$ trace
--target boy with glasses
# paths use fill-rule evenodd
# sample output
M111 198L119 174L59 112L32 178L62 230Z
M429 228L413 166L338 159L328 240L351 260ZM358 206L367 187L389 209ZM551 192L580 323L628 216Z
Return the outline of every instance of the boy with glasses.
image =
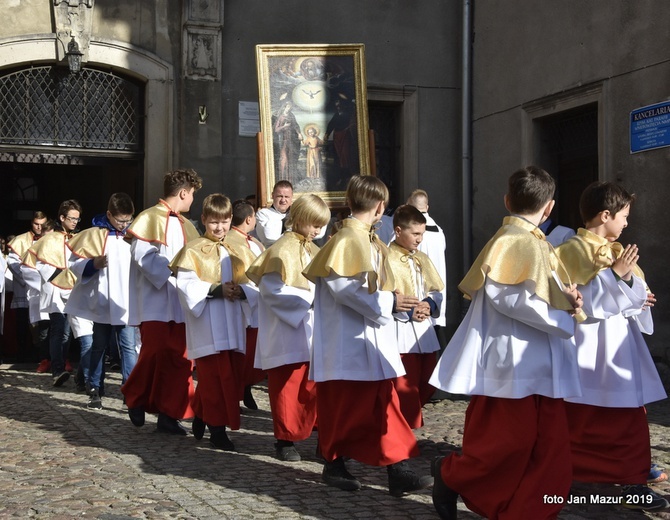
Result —
M86 351L82 348L80 365L86 389L89 394L88 408L102 408L101 398L104 392L104 379L103 360L106 347L114 335L117 341L121 355L122 381L126 381L137 359L135 347L135 329L129 326L129 299L130 243L125 240L127 228L133 220L134 206L131 197L124 193L115 193L110 197L106 214L97 215L92 219L93 227L81 232L67 244L72 253L69 266L78 278L66 307L68 314L93 321L92 345Z

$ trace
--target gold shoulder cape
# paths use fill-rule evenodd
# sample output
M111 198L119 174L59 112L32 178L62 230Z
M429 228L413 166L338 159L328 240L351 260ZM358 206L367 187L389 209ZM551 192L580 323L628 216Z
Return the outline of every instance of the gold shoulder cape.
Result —
M140 213L128 229L128 234L141 240L148 242L156 242L166 245L166 234L169 217L170 209L165 201L160 200L158 204ZM184 243L187 243L200 235L191 222L179 214L178 218L181 225L184 236Z
M413 260L416 267L420 271L424 281L424 289L425 293L440 291L444 288L444 284L429 257L422 252L417 250L413 254L398 244L394 240L389 247L389 264L391 268L395 282L395 287L402 295L417 295L416 280L416 275L414 269L410 263L409 258Z
M67 242L67 247L76 255L81 258L94 258L103 255L106 242L109 232L106 228L93 227L82 231L76 235Z
M211 284L222 284L221 261L219 245L226 248L230 256L233 274L232 282L239 283L246 283L243 263L226 244L206 234L187 243L177 254L170 263L169 267L174 274L181 268L195 272L199 279Z
M380 274L376 272L372 263L370 251L371 244L380 252L383 264L381 268L382 279L381 288L385 290L394 290L395 286L392 272L388 263L388 247L381 242L369 225L353 218L347 218L342 223L342 228L330 238L303 273L306 278L315 283L317 278L329 276L333 272L340 276L352 277L362 273L366 274L370 295L376 291Z
M255 261L257 257L249 247L244 236L241 232L232 229L225 235L224 242L229 249L233 251L236 257L243 263L245 272ZM245 283L249 281L245 273L244 276L244 282L241 281L236 283ZM260 248L264 249L262 244Z
M64 232L54 231L43 236L31 246L24 258L24 263L31 267L35 267L38 261L56 268L63 271L50 281L51 284L64 290L72 289L76 281L76 277L68 268L65 253L67 238Z
M8 243L8 247L18 255L19 259L22 259L24 255L33 244L35 242L33 233L30 231L22 234L15 237Z
M304 236L288 230L272 245L260 255L247 271L247 276L258 285L263 275L270 273L279 273L285 285L297 288L309 290L309 284L303 273L303 269L305 268L303 250L306 250L312 260L319 251L318 246L306 240Z
M558 246L556 250L558 256L565 266L573 282L581 285L585 285L595 278L600 271L610 268L614 262L623 252L623 246L617 242L611 242L584 228L579 228L577 234ZM644 273L637 265L633 270L634 274L644 280Z
M480 253L465 277L459 285L459 289L469 298L478 290L482 288L487 277L496 282L507 285L515 285L531 280L535 286L533 293L556 309L571 311L573 309L552 275L552 271L556 271L560 279L565 283L571 283L568 274L540 229L531 223L519 217L509 216L503 220L503 225Z

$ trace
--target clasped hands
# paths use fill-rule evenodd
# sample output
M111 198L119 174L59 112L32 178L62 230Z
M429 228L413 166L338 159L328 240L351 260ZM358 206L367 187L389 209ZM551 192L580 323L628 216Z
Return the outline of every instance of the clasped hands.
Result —
M215 285L209 290L209 295L214 298L223 298L228 300L233 301L243 298L243 291L240 285L230 281L221 284Z
M430 317L431 313L431 309L429 303L425 301L420 301L417 297L413 296L404 295L395 290L395 312L408 312L413 311L412 320L417 322L421 322Z

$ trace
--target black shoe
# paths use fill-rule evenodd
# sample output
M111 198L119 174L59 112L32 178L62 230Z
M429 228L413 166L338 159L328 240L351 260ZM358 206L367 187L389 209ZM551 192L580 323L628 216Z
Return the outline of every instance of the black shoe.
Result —
M275 443L276 453L276 458L280 460L285 461L294 462L301 461L301 456L297 451L292 441L285 441L279 440Z
M669 501L645 485L640 484L638 485L630 485L622 486L622 504L624 508L635 510L648 511L652 511L670 508Z
M89 401L87 405L87 408L98 409L102 409L102 401L100 396L97 390L93 389L90 394Z
M457 516L457 502L458 494L446 485L441 476L441 469L442 463L445 457L437 457L432 461L431 468L431 473L434 478L434 482L432 494L432 500L435 508L439 516L442 520L456 520Z
M186 436L188 431L182 426L178 420L161 413L159 413L158 418L157 426L157 430L161 432L175 435Z
M203 438L206 426L206 423L202 419L197 416L195 416L192 422L192 431L194 436L196 440L200 440Z
M70 373L66 371L64 371L60 373L60 374L53 377L53 386L56 387L60 387L69 379L70 375Z
M215 448L220 449L224 451L235 451L235 447L232 441L228 437L225 430L225 426L214 427L210 426L210 444Z
M142 427L145 423L145 413L144 408L139 407L137 408L128 408L128 414L131 421L134 426L138 427Z
M362 487L359 481L347 471L344 460L340 457L331 462L325 462L322 474L322 479L327 485L347 491L353 491L358 490Z
M406 460L387 466L389 489L389 493L393 496L399 497L406 493L427 488L433 485L433 478L429 475L419 477L410 467Z
M253 386L249 385L244 387L244 391L243 402L246 408L252 410L258 410L258 406L253 397L251 390Z

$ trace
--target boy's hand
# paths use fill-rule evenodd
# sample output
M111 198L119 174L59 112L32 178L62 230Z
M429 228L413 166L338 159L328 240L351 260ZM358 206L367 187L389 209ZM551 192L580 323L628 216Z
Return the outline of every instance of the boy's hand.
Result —
M625 281L629 281L632 276L632 270L639 258L638 248L635 244L631 245L629 243L625 248L622 254L613 264L611 268L618 277Z
M422 322L426 320L430 315L431 311L430 306L426 301L421 301L414 309L412 316L412 320L418 322Z
M407 312L411 310L419 304L419 301L417 297L404 295L395 290L395 303L394 312Z
M223 283L223 297L231 301L239 300L242 296L242 288L237 284L231 281Z
M573 308L573 314L580 310L583 305L583 298L581 294L577 289L577 284L572 284L572 285L565 287L564 291L563 291L566 297Z
M93 260L93 264L95 268L99 270L104 268L107 267L108 263L108 259L106 255L102 255L102 256L95 257Z
M656 299L654 294L650 292L648 293L647 294L647 298L643 306L643 309L654 307L655 304L657 300Z

